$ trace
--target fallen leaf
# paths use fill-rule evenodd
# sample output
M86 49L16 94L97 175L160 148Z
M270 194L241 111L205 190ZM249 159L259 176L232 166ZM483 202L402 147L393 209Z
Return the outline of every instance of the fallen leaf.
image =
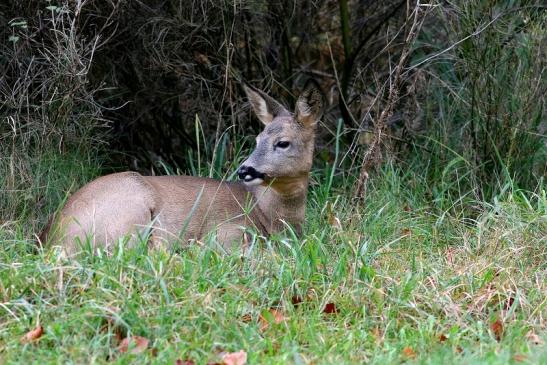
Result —
M498 342L500 341L504 331L503 324L500 319L498 319L490 325L491 329L494 334L495 337Z
M536 345L543 345L544 341L535 333L531 331L529 331L526 336L526 337L528 340Z
M132 345L135 346L131 348L130 353L135 354L142 353L148 348L149 342L147 338L140 336L130 336L132 337L127 337L122 340L117 350L123 353L128 351Z
M443 343L444 342L448 339L446 335L442 334L440 336L439 334L438 340L439 338L439 342Z
M241 319L244 323L248 323L252 321L252 317L250 313L248 313L244 314L241 318Z
M404 356L410 359L412 359L416 358L417 354L416 353L411 347L407 346L408 347L403 348L402 352Z
M412 232L411 231L409 228L404 228L402 231L402 235L405 236L410 236Z
M36 328L28 332L21 338L21 342L25 344L33 342L37 340L43 335L44 331L42 326L38 325Z
M527 360L527 356L526 356L522 354L515 354L513 357L514 361L519 362L523 362Z
M240 351L232 353L227 353L222 356L222 360L225 365L245 365L247 361L247 354L245 351L241 350Z
M324 308L323 311L323 313L329 314L333 314L338 313L338 309L337 309L335 304L333 303L327 303Z
M193 360L187 359L183 360L181 359L177 359L175 363L175 365L195 365L195 362Z
M298 296L299 295L294 295L293 297L292 295L291 301L293 305L294 306L296 307L300 305L303 301L302 297Z
M274 308L270 308L267 312L269 312L269 314L273 317L270 319L265 317L271 317L268 315L265 316L262 312L259 317L260 327L262 331L266 330L269 326L272 321L275 324L279 324L285 321L286 321L286 317L284 315L282 311Z

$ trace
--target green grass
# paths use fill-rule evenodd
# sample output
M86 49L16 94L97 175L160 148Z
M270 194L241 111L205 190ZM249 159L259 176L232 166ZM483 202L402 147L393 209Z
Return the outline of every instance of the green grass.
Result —
M0 363L174 363L178 359L191 359L200 364L219 361L220 352L247 351L250 364L429 363L547 363L547 346L534 343L529 334L535 334L546 344L547 308L547 200L544 189L532 194L510 188L492 204L476 202L477 217L471 219L457 212L458 205L432 198L424 179L388 166L374 179L361 206L351 211L347 185L335 178L332 190L325 187L325 172L315 173L303 236L295 241L289 233L266 241L254 240L247 252L222 253L212 241L173 252L147 250L145 243L128 251L121 246L110 256L83 255L74 261L63 261L54 247L37 251L12 230L0 232L5 239L0 246ZM140 335L150 339L150 350L139 354L119 353L117 336ZM21 344L21 337L39 324L44 327L44 335L35 343ZM273 320L267 311L274 307L284 315L282 323L265 325L260 316ZM504 332L497 338L490 325L500 319ZM335 304L335 313L323 313L328 302ZM330 224L336 217L342 224L342 229Z

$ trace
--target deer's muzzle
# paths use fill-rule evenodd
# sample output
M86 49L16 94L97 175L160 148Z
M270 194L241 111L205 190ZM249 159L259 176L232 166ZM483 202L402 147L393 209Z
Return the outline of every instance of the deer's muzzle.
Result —
M255 182L260 183L264 180L265 176L266 175L258 171L254 168L250 166L242 165L238 170L238 177L246 183Z

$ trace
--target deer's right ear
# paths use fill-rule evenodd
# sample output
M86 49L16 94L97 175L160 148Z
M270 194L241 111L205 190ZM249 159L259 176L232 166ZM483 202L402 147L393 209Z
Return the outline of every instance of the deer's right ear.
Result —
M323 112L324 101L324 97L317 82L310 79L306 84L302 93L299 97L296 103L296 120L304 126L313 126L317 123Z
M275 117L283 113L287 113L285 108L282 105L266 94L258 90L253 89L245 84L244 89L247 96L249 100L253 110L260 121L265 125L269 124Z

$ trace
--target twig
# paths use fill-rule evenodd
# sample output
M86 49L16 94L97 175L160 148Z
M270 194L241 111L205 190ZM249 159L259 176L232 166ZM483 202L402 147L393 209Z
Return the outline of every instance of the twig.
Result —
M399 61L397 65L390 74L389 91L386 105L375 124L374 123L373 139L369 147L363 157L359 176L356 185L354 198L359 198L363 196L364 188L369 175L370 169L378 164L381 159L381 145L386 135L385 131L387 122L393 114L395 105L398 101L402 77L402 72L411 50L412 46L423 23L423 18L420 17L420 2L418 0L413 12L414 16L413 22L405 40Z

